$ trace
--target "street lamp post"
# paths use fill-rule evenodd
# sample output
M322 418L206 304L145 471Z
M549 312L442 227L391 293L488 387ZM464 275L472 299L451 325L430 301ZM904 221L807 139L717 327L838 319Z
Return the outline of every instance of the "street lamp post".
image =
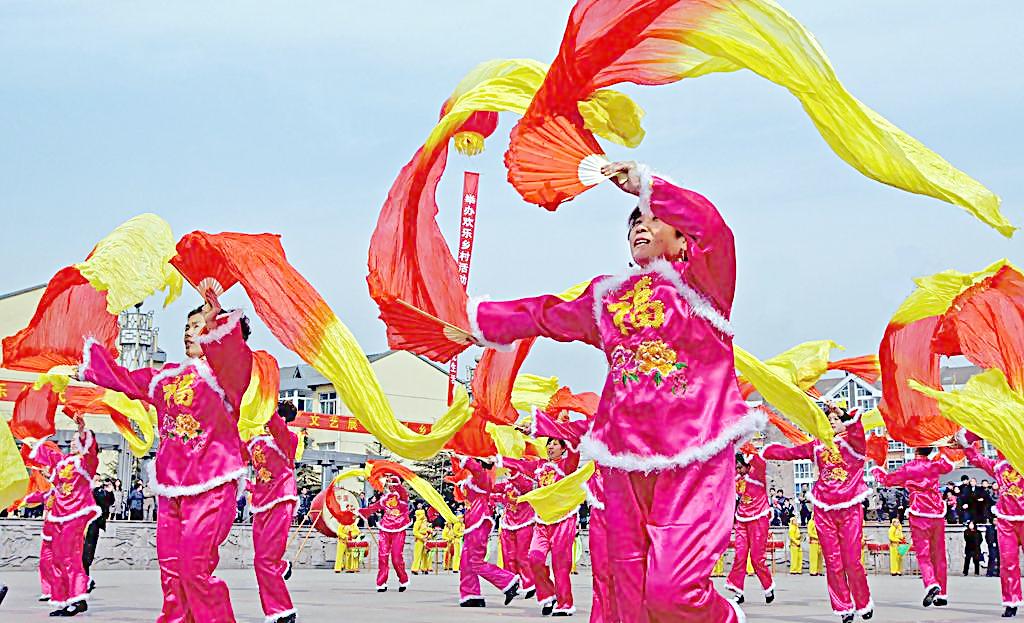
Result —
M157 347L158 328L154 325L153 312L142 312L140 302L133 310L121 312L118 317L119 329L119 364L132 370L153 366ZM122 438L120 442L117 473L126 491L130 489L133 481L135 461L129 450L127 442Z

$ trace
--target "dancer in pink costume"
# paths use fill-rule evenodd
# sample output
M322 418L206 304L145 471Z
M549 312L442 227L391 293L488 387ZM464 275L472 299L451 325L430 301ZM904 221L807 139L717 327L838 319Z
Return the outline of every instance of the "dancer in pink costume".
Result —
M910 506L907 514L910 526L913 546L918 562L926 593L923 602L924 607L934 606L944 606L948 605L945 527L946 506L939 490L940 477L951 472L954 466L943 454L934 460L929 459L932 447L916 448L916 458L890 474L880 467L874 467L872 472L878 482L887 487L902 487L908 490L910 498Z
M31 506L42 505L44 522L41 531L41 540L39 566L39 571L41 591L38 601L47 602L52 599L53 569L52 536L47 528L46 517L53 506L54 502L52 483L52 475L49 469L39 468L41 472L51 484L51 488L45 491L36 492L26 497L24 501L26 505Z
M768 460L798 460L811 459L815 461L819 475L808 496L815 508L814 516L826 567L827 581L832 609L846 623L853 621L855 613L867 621L873 617L874 608L861 555L863 531L863 510L861 504L870 492L864 481L866 441L863 425L858 415L852 416L835 405L827 404L825 409L834 431L836 449L831 449L820 441L816 440L791 448L771 443L762 450L761 456Z
M495 525L490 505L496 486L491 465L482 463L475 458L462 458L460 462L461 467L469 471L469 476L459 483L466 500L465 528L460 566L460 607L486 607L486 602L481 593L480 577L504 593L506 606L518 595L521 579L514 573L485 561L488 538Z
M1024 545L1024 476L1009 463L1000 451L996 460L988 458L973 443L980 438L972 434L966 433L973 438L970 444L963 435L958 435L958 441L965 451L969 462L987 473L996 480L998 495L995 511L1000 560L1000 575L1004 618L1016 617L1019 607L1024 604L1021 583L1020 550Z
M589 543L592 572L592 588L591 623L613 623L618 620L613 597L611 568L609 567L607 522L604 502L601 473L598 469L587 483L586 498L590 507L589 530ZM533 417L531 435L539 437L545 437L565 440L571 450L575 450L590 428L592 421L567 412L562 412L556 420L543 411L536 411Z
M736 594L737 603L744 604L744 587L748 555L764 591L766 602L770 604L775 600L775 585L766 562L766 551L769 534L769 518L770 512L766 486L767 464L759 454L736 453L737 478L736 482L737 504L734 529L735 539L735 557L725 586Z
M580 297L567 302L554 295L503 302L470 302L469 315L476 339L486 345L508 345L519 339L542 336L561 341L581 341L604 351L610 368L593 426L581 442L581 450L600 465L609 533L607 542L610 567L615 569L614 594L619 621L672 623L688 621L730 623L744 618L740 607L716 592L709 577L716 562L728 546L734 499L734 442L765 425L765 416L747 409L735 381L730 314L735 286L735 250L732 234L715 207L702 195L678 187L634 163L613 163L602 168L625 192L640 195L639 206L629 218L629 245L636 267L617 277L597 277Z
M219 561L219 548L229 534L234 517L238 483L246 473L237 425L240 402L249 384L252 367L252 354L246 343L249 324L240 310L223 313L214 291L205 292L206 304L189 313L184 335L185 354L190 358L180 364L166 364L162 369L146 368L130 370L117 364L107 349L89 339L79 377L156 407L160 442L155 461L149 464L149 485L158 496L157 547L164 604L157 623L191 622L218 623L234 622L228 586L213 574Z
M409 515L408 493L397 476L390 476L387 480L386 489L375 503L359 510L360 515L367 519L375 513L381 513L378 535L378 570L376 584L377 592L386 592L390 566L394 567L399 583L399 592L405 592L410 584L404 554L407 530L412 524Z
M504 512L500 521L500 538L504 564L504 568L519 576L522 582L521 589L526 593L524 597L530 600L536 593L528 556L537 518L534 510L530 504L517 501L519 496L523 495L535 488L535 482L523 474L515 474L497 485L497 492L491 501L504 505Z
M93 498L91 483L98 467L98 450L94 434L84 428L84 419L77 417L78 432L71 444L71 453L66 455L44 443L36 443L28 459L43 467L50 475L53 488L49 499L53 501L52 506L45 513L43 539L50 542L51 560L49 583L52 604L58 608L50 616L69 617L87 611L89 579L85 572L82 561L85 533L89 523L98 517L102 511ZM44 564L41 559L41 580L45 582Z
M575 612L571 587L571 575L573 556L573 542L576 535L578 519L578 506L565 516L550 523L545 523L539 518L529 550L529 560L536 587L536 596L544 615L567 616ZM565 440L551 437L547 443L548 460L502 458L503 466L532 479L541 487L550 485L573 473L579 466L579 452L574 448L570 448ZM546 564L549 554L551 558L551 568Z
M245 445L244 449L255 473L255 479L252 485L252 533L254 549L254 564L261 602L267 623L294 623L297 615L285 582L291 575L291 564L283 560L296 504L298 500L294 467L294 459L298 441L297 435L288 430L287 422L294 420L297 412L293 403L284 400L268 422L265 434L254 437Z

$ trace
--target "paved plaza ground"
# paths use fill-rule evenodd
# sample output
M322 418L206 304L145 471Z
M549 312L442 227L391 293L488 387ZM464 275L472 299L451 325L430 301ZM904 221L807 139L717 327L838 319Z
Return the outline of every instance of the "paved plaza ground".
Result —
M516 623L542 620L535 603L518 600L505 609L497 593L484 589L490 605L486 610L468 610L457 607L457 576L450 574L413 577L411 589L402 595L393 588L383 595L373 591L373 576L365 572L358 575L336 575L329 570L298 570L290 583L302 622L356 623L434 623L450 621ZM935 621L995 622L1001 612L998 579L994 578L951 577L951 606L943 609L921 609L922 583L915 577L870 576L876 606L875 622L884 623L923 623ZM97 572L98 588L91 601L90 612L78 619L116 623L152 623L160 606L158 571L101 570ZM764 604L759 591L748 579L748 600L745 606L750 623L834 623L839 620L828 612L826 585L822 577L779 575L777 601L770 606ZM10 572L0 569L0 579L12 588L0 611L0 623L45 622L50 608L35 601L39 591L36 573L22 571ZM238 622L263 622L252 570L226 570L220 574L230 585ZM588 620L591 582L586 574L573 577L579 611L573 620Z

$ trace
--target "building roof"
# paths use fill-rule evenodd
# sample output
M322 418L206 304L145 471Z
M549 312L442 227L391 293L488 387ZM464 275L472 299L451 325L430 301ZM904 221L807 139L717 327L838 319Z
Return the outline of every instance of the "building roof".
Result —
M298 365L280 367L280 387L281 391L290 390L306 390L319 386L332 384L332 382L308 364L296 364ZM370 354L366 356L369 363L373 363L401 351L389 350L380 353ZM422 356L416 355L417 358L444 374L448 375L448 369ZM459 381L464 383L465 381L461 379Z
M940 368L941 384L945 387L965 384L968 379L982 371L979 367L972 365L962 366L944 366ZM848 376L845 372L842 376L835 376L820 379L815 385L815 389L823 396L827 396L836 386L845 381ZM748 397L748 401L764 401L759 392L755 391ZM881 389L881 381L872 384L875 389ZM866 381L857 378L862 384L867 385Z

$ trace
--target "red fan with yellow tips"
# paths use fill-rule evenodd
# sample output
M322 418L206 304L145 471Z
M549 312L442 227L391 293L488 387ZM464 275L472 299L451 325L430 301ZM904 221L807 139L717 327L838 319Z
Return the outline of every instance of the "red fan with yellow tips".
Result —
M525 200L553 211L562 203L571 199L608 178L601 173L601 168L609 162L591 132L562 116L552 116L537 124L518 124L513 131L511 143L504 160L508 170L508 179Z

